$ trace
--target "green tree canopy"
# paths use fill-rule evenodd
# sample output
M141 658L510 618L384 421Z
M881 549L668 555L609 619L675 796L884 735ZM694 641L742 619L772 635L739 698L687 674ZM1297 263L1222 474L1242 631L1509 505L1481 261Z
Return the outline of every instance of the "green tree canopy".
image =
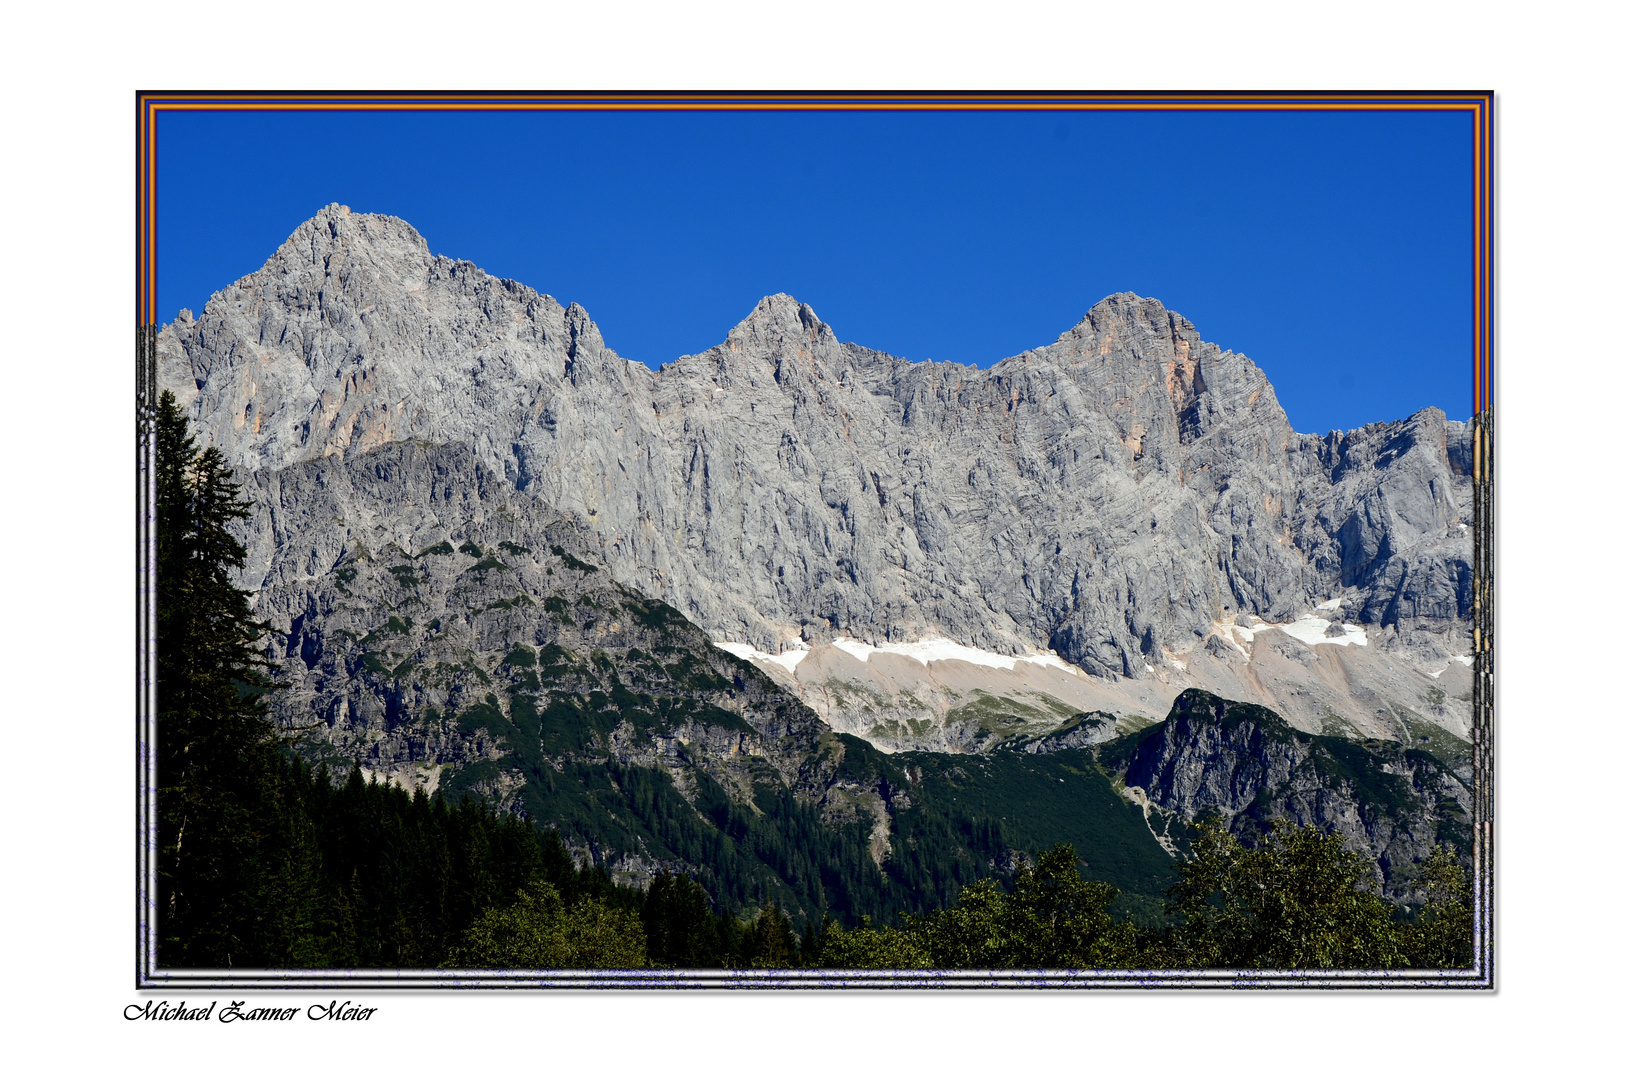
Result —
M1200 821L1191 859L1180 867L1180 880L1170 891L1169 911L1184 918L1170 940L1169 966L1187 968L1328 969L1383 969L1409 966L1408 943L1396 920L1397 910L1374 889L1375 866L1368 859L1346 848L1343 838L1279 820L1257 848L1247 849L1215 820Z
M521 888L513 906L489 910L477 918L445 967L512 970L619 969L643 968L647 965L645 932L637 914L627 909L611 907L595 896L584 896L569 907L555 888L540 878Z
M663 869L648 887L641 909L641 917L646 931L647 953L653 964L664 967L695 968L710 966L716 963L720 952L717 922L702 887L684 875L674 875Z
M892 928L873 928L865 918L857 929L849 930L835 924L829 924L822 935L817 965L823 968L838 969L926 969L934 965L919 935Z
M984 879L965 888L954 906L908 922L909 930L919 936L934 968L1071 969L1114 967L1127 961L1135 949L1135 930L1129 922L1115 923L1108 906L1120 890L1105 883L1083 880L1073 846L1062 843L1043 853L1034 866L1023 867L1015 876L1012 891L1005 893L994 879Z
M1473 962L1473 897L1469 876L1452 850L1438 845L1422 865L1422 881L1426 894L1426 902L1416 922L1410 929L1412 966L1439 969L1467 968Z

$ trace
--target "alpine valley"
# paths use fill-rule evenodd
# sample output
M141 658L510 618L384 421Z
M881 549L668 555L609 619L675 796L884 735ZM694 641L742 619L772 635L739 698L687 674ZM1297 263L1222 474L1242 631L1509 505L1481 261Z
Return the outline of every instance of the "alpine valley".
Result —
M1066 840L1128 910L1156 916L1193 821L1211 813L1248 840L1278 817L1337 831L1373 859L1384 894L1409 903L1421 862L1439 842L1468 851L1470 803L1471 429L1436 410L1321 437L1293 431L1264 374L1247 358L1206 342L1183 316L1128 292L1103 299L1054 341L986 368L905 360L847 342L792 296L768 295L715 348L652 369L615 354L585 310L432 252L407 222L330 205L297 229L258 271L215 294L198 317L184 311L158 334L159 385L176 396L200 445L223 451L254 511L236 529L249 557L241 573L280 669L273 716L304 758L455 798L468 794L557 830L571 852L639 885L663 869L688 872L719 906L881 919L952 903L961 887Z

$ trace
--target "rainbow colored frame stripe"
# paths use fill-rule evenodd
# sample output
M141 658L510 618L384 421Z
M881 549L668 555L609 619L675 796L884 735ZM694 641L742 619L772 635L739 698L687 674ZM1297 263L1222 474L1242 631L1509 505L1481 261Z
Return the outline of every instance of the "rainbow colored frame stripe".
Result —
M1490 989L1494 988L1493 676L1493 598L1494 94L1490 91L1440 92L774 93L140 92L136 96L136 274L138 546L137 795L137 990L207 989L696 988L730 987L910 989L999 988ZM156 712L151 661L156 629L151 606L152 451L149 425L157 394L154 350L157 327L157 165L160 114L187 111L576 112L645 111L1142 112L1465 112L1472 115L1472 148L1466 176L1473 193L1474 608L1473 771L1475 935L1473 968L1458 972L1121 971L1081 972L571 972L537 973L286 971L160 971L156 966L153 850L156 839L156 793L150 749Z

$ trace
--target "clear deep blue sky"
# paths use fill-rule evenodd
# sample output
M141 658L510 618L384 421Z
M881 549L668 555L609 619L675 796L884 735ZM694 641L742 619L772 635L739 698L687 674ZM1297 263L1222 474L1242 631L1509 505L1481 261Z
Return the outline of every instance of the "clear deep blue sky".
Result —
M786 292L811 305L841 338L906 357L987 365L1055 339L1106 294L1133 290L1189 317L1204 338L1251 357L1268 375L1295 428L1311 433L1400 418L1431 404L1462 420L1471 414L1472 253L1471 130L1468 114L1028 113L615 113L163 113L159 131L159 309L165 322L184 306L199 312L212 292L257 269L302 221L331 201L407 219L433 249L585 307L615 351L654 366L717 344L765 293Z

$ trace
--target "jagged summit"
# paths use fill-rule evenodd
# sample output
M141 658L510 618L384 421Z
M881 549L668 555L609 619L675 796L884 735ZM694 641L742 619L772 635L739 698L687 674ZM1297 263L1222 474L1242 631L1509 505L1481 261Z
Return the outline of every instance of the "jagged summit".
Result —
M332 280L345 284L356 281L354 292L375 291L386 282L407 282L439 274L472 275L485 280L489 276L470 262L433 255L424 237L407 221L386 214L359 213L338 202L328 204L295 228L259 269L213 295L198 319L208 318L214 306L239 304L247 295L261 300L271 295L296 305L316 302L310 287L325 288ZM516 283L493 277L493 281L510 290L531 291ZM182 308L177 320L184 323L196 321L191 312Z
M357 246L384 247L408 246L429 253L428 244L413 226L404 220L390 215L353 212L350 207L337 203L327 204L312 217L298 226L280 249L291 248L302 251L317 251Z
M1059 335L1057 343L1089 337L1097 338L1118 333L1151 333L1199 339L1192 323L1180 314L1167 309L1159 299L1141 297L1134 292L1121 292L1102 298L1072 327Z
M345 206L334 202L297 227L260 270L238 283L293 277L300 279L316 275L353 277L359 274L400 281L424 273L435 261L424 238L407 221L386 215L355 213Z
M722 343L710 352L723 368L768 366L779 383L795 378L819 378L827 374L823 367L840 362L838 340L831 327L822 322L811 307L784 293L763 297L746 319L733 328Z
M835 344L837 339L831 327L820 320L813 308L783 292L762 297L751 313L730 331L723 345L729 349L750 341L779 345L790 343L797 345Z
M820 321L810 306L783 292L763 296L753 310L738 326L771 322L783 322L796 321L801 325L810 326L819 325Z

